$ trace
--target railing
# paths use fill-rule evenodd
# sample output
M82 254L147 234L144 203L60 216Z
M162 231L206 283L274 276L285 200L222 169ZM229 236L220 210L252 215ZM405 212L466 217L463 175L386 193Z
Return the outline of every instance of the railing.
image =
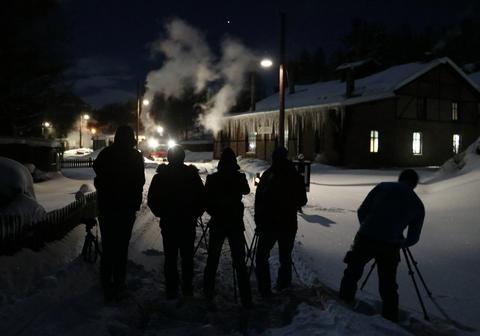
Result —
M87 159L80 159L62 160L61 163L61 168L89 168L93 166L93 160L94 159L91 158Z
M44 246L45 243L63 238L67 233L80 223L83 217L91 217L96 215L96 192L80 196L73 202L62 208L48 212L40 221L27 223L21 216L0 216L0 254L7 254L11 255L21 248L26 247L37 250Z

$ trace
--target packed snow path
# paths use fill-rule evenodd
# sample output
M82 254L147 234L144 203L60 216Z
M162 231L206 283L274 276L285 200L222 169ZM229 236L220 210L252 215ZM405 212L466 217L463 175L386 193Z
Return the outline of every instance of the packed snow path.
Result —
M355 203L360 196L350 192L343 195L342 209L324 197L338 191L338 187L325 192L326 182L314 179L312 188L322 187L320 194L314 190L309 194L310 201L300 221L301 226L294 254L295 264L301 277L294 276L294 288L269 302L258 299L254 278L251 278L254 292L255 308L251 311L244 311L233 299L232 267L226 242L217 277L217 311L208 311L201 294L202 278L206 257L203 243L196 256L195 271L195 298L166 301L164 297L163 252L158 221L144 204L138 214L131 240L128 282L129 295L117 303L105 305L98 282L98 265L88 264L78 257L85 233L83 226L78 227L62 240L49 245L40 254L25 250L13 257L1 257L2 272L9 275L1 278L0 307L0 334L5 335L222 335L230 334L267 335L407 335L407 330L382 319L378 314L375 276L368 283L367 294L361 296L370 302L359 309L365 314L352 312L330 298L330 291L320 286L320 280L336 290L343 267L341 256L351 240L354 229L340 223L355 223ZM251 240L253 225L253 195L244 198L245 206L246 237ZM410 322L408 329L416 334L431 334L432 330L421 323L415 324ZM458 331L442 324L435 334L456 335ZM147 184L144 189L145 197L153 173L153 169L147 169ZM271 260L273 275L277 266L277 256L274 248ZM413 297L412 306L419 311L413 293L407 293ZM333 230L343 226L344 234L340 235ZM370 182L362 188L368 190ZM202 173L209 171L204 167ZM361 194L365 190L356 190Z

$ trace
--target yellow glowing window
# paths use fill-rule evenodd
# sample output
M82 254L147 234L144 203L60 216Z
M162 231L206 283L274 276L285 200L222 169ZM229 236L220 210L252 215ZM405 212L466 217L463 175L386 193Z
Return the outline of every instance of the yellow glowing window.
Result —
M456 102L452 102L451 104L452 120L458 120L458 103Z
M423 141L421 132L413 132L412 151L414 155L422 155L422 143Z
M376 130L371 130L370 135L370 152L373 153L377 153L379 148L379 132Z
M460 149L460 135L458 134L453 134L453 153L458 154Z

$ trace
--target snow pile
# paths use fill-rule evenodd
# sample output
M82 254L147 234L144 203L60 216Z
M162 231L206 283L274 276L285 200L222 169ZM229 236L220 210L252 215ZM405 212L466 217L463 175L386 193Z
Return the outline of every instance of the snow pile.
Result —
M432 175L432 177L423 181L425 185L420 187L429 192L438 191L460 184L464 184L476 181L480 179L480 138L479 138L474 142L464 151L454 156L445 162L436 173Z
M77 149L73 149L64 151L63 157L66 159L84 158L88 155L91 155L93 152L93 150L89 148L79 148Z
M37 203L33 186L33 178L28 168L16 161L4 157L0 157L0 214L5 215L16 215L21 216L23 222L29 223L41 219L45 212L42 206Z

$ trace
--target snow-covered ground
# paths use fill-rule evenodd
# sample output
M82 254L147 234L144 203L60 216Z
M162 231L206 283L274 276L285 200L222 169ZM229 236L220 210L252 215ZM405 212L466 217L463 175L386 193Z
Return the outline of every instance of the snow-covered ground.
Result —
M255 308L250 312L243 311L233 302L231 266L226 245L217 279L218 287L217 312L206 311L201 295L202 272L206 259L202 245L196 257L195 279L196 295L194 299L169 302L164 299L163 252L158 221L144 204L138 214L131 240L128 285L131 295L119 304L104 305L98 283L98 265L87 264L79 257L84 235L84 227L79 226L60 241L52 243L38 253L23 249L13 257L0 256L0 330L2 335L118 335L208 335L239 334L260 335L379 335L436 334L443 335L476 334L480 327L480 294L476 289L480 281L480 208L478 204L480 185L480 158L471 147L465 156L437 171L426 169L420 170L421 182L417 190L426 207L427 213L421 241L411 249L421 271L433 294L434 301L423 295L429 313L433 319L433 324L414 322L423 318L413 286L403 262L399 269L400 303L404 318L402 327L386 321L378 315L377 277L373 275L359 296L363 303L356 313L333 299L345 266L342 262L357 229L356 210L370 189L378 182L396 180L399 170L347 170L315 164L312 169L312 180L308 204L299 216L299 230L294 255L299 277L294 277L295 286L292 291L280 294L271 304L255 298ZM59 206L83 184L92 185L93 172L90 168L65 169L57 179L34 185L39 202L47 208ZM254 188L252 184L252 193L245 197L246 238L252 238ZM255 173L263 171L269 165L259 160L243 159L239 162L252 181ZM200 157L195 163L203 177L214 169L216 162ZM146 168L145 196L154 168ZM277 255L272 253L272 268L277 266Z

